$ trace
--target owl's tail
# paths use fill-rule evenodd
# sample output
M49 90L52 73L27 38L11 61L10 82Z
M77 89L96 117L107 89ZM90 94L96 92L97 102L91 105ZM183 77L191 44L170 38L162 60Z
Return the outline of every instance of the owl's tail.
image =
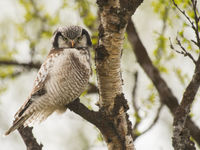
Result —
M45 110L35 111L37 110L32 111L28 111L21 116L20 117L16 117L15 121L14 121L12 126L10 128L5 134L5 135L9 135L9 134L23 125L25 127L31 124L33 125L34 123L38 121L39 122L43 121L44 120L50 115L54 112L54 109L47 109L49 110L43 109Z
M28 108L30 108L30 107L32 103L32 102L29 98L26 103L24 103L15 115L15 119L13 123L13 124L5 134L6 135L8 135L12 132L17 129L21 126L24 125L24 124L29 118L33 113L34 112L27 112Z
M16 118L15 121L14 121L12 126L10 127L8 131L6 131L5 135L8 135L12 132L17 129L24 124L29 117L30 116L25 115L27 116L23 116L19 118Z

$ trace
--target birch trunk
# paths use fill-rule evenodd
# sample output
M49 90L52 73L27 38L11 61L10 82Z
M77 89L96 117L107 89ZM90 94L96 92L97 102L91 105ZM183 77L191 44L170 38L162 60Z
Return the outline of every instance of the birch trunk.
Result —
M100 0L96 2L99 6L99 16L100 20L99 33L99 39L98 46L96 49L96 65L100 98L99 103L100 108L105 115L110 121L112 125L114 132L102 132L102 133L107 144L109 150L119 150L123 149L130 150L134 150L134 146L133 141L131 124L128 118L128 114L126 112L128 108L127 102L122 92L122 85L123 83L121 75L121 69L120 64L123 46L124 39L124 35L128 21L135 10L139 5L143 1L123 0L125 1L113 0Z

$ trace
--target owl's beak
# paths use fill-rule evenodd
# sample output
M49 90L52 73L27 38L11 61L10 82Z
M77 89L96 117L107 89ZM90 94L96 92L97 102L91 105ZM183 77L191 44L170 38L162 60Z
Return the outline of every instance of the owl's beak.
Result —
M69 41L71 42L71 46L73 49L75 44L74 40Z

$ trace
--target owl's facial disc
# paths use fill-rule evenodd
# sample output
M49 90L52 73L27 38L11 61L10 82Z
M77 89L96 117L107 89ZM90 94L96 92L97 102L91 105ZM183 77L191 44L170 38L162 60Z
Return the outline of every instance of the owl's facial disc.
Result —
M77 48L86 47L90 47L92 44L89 34L86 30L79 26L68 26L64 27L58 28L54 34L53 43L53 48Z

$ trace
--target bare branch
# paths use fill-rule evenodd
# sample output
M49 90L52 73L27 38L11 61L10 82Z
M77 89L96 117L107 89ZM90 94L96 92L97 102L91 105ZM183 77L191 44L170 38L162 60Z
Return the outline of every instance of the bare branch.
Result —
M186 14L186 12L179 7L175 2L174 0L172 0L172 1L174 5L179 11L180 12L182 13L189 22L191 25L191 26L195 33L197 42L192 42L196 44L194 45L197 45L200 50L200 41L199 32L199 28L198 24L200 20L200 16L198 15L197 4L197 0L191 0L192 4L193 11L195 16L194 21L192 21L190 17Z
M157 122L159 118L161 110L162 110L163 106L163 104L161 104L158 109L155 117L153 121L149 127L141 133L140 133L139 137L140 136L146 133L154 127L154 126Z
M84 118L86 120L93 124L100 130L106 141L109 140L107 137L111 137L115 139L115 140L117 139L121 141L123 144L122 138L121 140L117 132L118 131L114 128L114 124L113 121L112 116L107 116L104 111L100 109L98 112L91 110L90 110L85 106L81 103L80 102L79 98L67 105L67 109L68 108L72 111Z
M34 128L30 127L26 127L24 128L22 127L18 129L19 132L25 144L26 144L27 150L42 150L43 145L42 144L38 144L32 132L32 129Z
M104 114L103 111L99 110L98 112L91 110L89 110L86 106L81 103L80 102L79 98L67 105L67 108L69 108L69 109L82 117L86 120L95 125L100 131L108 136L114 136L118 139L120 137L116 136L116 132L117 131L113 130L113 124L111 116L109 117ZM18 130L26 145L28 149L29 150L41 150L42 148L42 144L38 144L32 133L32 128L28 127L22 128L24 127L22 127L18 129Z
M200 16L198 16L197 11L198 11L197 8L197 0L191 0L192 2L193 11L195 16L195 23L196 27L192 29L194 30L196 35L197 45L199 48L200 50L200 44L199 29L199 25L198 24L200 20Z
M133 127L133 136L135 141L139 136L140 136L144 134L150 130L156 123L158 121L160 112L162 108L163 104L160 105L157 111L156 117L154 119L151 125L145 130L141 133L138 134L137 129L141 122L141 117L138 112L139 112L139 109L136 103L136 92L138 81L138 72L135 72L134 77L134 86L132 92L132 101L133 107L135 112L136 122Z
M170 43L170 48L176 52L180 54L184 55L184 57L188 56L193 62L195 65L196 63L196 61L192 55L188 52L187 51L181 43L179 39L178 40L178 36L176 39L177 43L180 47L182 51L179 51L175 49L172 43L170 38L169 37Z
M141 118L139 114L139 109L136 103L136 92L138 84L138 72L136 71L134 75L134 86L132 92L132 105L135 112L136 121L133 127L134 140L137 135L137 128L141 120Z
M174 0L172 0L172 1L174 5L179 11L180 12L182 13L189 22L191 25L194 30L195 28L195 27L194 23L186 13L185 11L180 9L178 5L176 4Z
M192 55L188 52L187 51L183 46L178 38L178 36L176 39L177 43L180 47L182 50L182 54L184 54L184 56L188 56L191 60L192 58L192 60L194 63L195 65L196 63L196 62Z
M39 69L41 65L41 63L32 63L34 62L26 63L22 63L12 60L0 60L0 66L1 66L5 65L10 66L8 65L13 66L23 67L27 69Z
M197 47L198 45L198 43L196 41L192 40L190 41L193 42Z

